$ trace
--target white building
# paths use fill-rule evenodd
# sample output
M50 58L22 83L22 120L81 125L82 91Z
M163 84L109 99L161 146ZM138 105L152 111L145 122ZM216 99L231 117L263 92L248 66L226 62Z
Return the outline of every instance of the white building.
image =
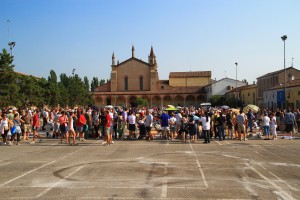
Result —
M225 93L237 87L245 86L247 83L236 80L229 78L224 78L217 81L213 81L208 85L204 87L204 88L207 93L207 102L212 96L219 95L225 95ZM239 96L238 98L240 98Z

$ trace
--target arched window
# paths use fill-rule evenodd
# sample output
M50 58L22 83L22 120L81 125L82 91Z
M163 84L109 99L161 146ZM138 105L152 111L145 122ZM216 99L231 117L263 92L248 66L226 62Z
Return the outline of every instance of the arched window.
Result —
M143 90L143 77L141 76L139 80L140 82L140 90Z
M124 84L126 92L128 89L128 77L126 76L124 80Z

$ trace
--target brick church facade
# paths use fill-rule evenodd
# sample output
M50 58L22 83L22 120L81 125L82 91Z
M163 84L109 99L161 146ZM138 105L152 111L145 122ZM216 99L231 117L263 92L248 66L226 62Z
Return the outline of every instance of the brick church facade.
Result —
M202 86L208 85L211 80L211 71L172 72L169 75L169 80L159 80L158 73L158 65L156 61L156 56L152 46L148 58L148 62L145 62L139 59L135 58L134 54L135 50L133 45L132 47L132 57L116 65L114 52L112 56L111 77L109 82L96 88L93 93L95 104L99 106L111 105L116 106L124 106L128 107L134 105L135 100L139 97L146 99L149 106L164 106L168 105L181 106L199 106L199 104L206 101L206 94Z

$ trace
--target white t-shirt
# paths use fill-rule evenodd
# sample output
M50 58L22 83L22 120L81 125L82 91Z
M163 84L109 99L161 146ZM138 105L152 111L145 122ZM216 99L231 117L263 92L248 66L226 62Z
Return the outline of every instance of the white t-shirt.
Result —
M169 120L170 124L171 125L175 125L176 123L176 118L172 116Z
M205 130L210 130L210 122L211 120L209 116L208 117L208 121L206 121L206 116L202 117L198 120L201 122L202 122L202 129Z
M179 113L178 112L175 116L176 120L176 123L177 121L179 125L180 123L179 122L181 121L182 117L183 116Z
M146 120L145 125L148 127L152 127L153 118L152 114L148 113L150 114L146 115Z
M263 119L263 126L270 126L270 118L268 116L264 116Z
M274 115L271 119L271 127L276 127L276 117Z
M128 119L129 124L135 124L136 122L136 116L132 115L130 115L129 114Z

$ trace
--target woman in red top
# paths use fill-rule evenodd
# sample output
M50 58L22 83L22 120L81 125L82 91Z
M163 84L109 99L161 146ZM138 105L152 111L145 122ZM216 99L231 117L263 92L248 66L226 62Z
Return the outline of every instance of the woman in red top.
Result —
M107 143L105 144L109 145L112 144L111 131L110 133L111 123L112 120L108 110L105 111L106 115L106 120L105 124L107 139Z
M69 137L67 128L68 122L68 117L66 115L65 111L62 111L61 114L62 114L59 118L60 127L61 135L61 144L64 136L65 136L66 140L66 143L69 143Z

